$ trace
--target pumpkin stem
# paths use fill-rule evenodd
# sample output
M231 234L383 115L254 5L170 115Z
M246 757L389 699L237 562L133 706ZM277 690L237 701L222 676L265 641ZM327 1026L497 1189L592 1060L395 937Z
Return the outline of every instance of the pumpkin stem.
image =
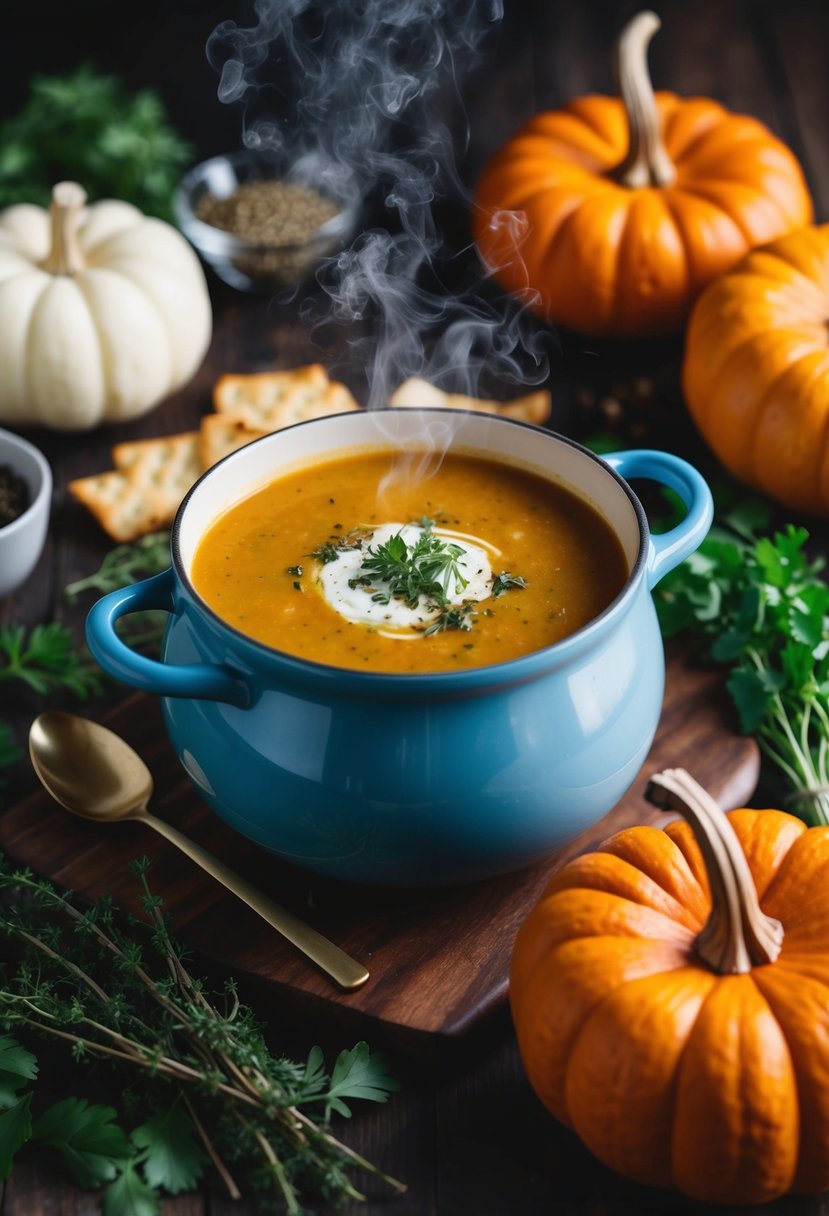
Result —
M42 269L51 274L72 276L83 270L85 263L77 237L77 229L80 213L86 201L86 193L79 184L71 181L62 181L53 186L50 211L51 247L47 256L41 263Z
M650 40L661 24L657 15L649 10L635 15L623 29L616 42L614 65L617 84L625 108L629 131L628 153L613 175L617 181L630 188L663 187L675 181L676 170L661 140L659 115L647 65L647 51Z
M683 769L671 769L655 775L649 780L645 797L661 809L678 811L690 824L703 856L711 892L712 908L708 920L696 940L696 951L701 960L719 974L746 973L753 967L773 962L779 954L783 938L783 928L779 921L764 914L760 909L755 885L743 850L727 817L712 797Z

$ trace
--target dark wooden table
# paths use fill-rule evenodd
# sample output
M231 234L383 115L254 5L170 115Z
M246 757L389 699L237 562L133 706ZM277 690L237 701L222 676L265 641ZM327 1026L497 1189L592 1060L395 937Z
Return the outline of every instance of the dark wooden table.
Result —
M543 1216L651 1216L702 1211L702 1205L628 1184L602 1167L543 1111L525 1082L505 1010L471 1039L426 1060L388 1044L403 1089L384 1108L362 1108L343 1133L356 1149L410 1185L407 1197L396 1198L370 1183L368 1203L347 1208L371 1216ZM664 0L659 9L664 24L650 54L655 81L682 94L707 94L765 121L798 155L809 179L819 219L829 219L829 73L829 8L824 0ZM61 592L68 582L96 568L110 543L66 492L69 479L109 467L109 448L117 441L190 429L210 407L210 388L219 373L325 361L361 396L363 369L348 363L347 331L322 337L301 319L299 302L238 296L211 280L217 322L211 351L193 382L141 421L80 436L26 432L48 455L56 478L51 528L44 555L28 584L0 603L0 623L63 620L81 635L84 607L68 607ZM3 8L13 42L7 44L6 109L20 99L29 72L70 67L89 55L137 85L149 80L160 87L174 118L204 154L223 150L237 140L239 116L215 102L215 79L203 56L204 41L219 18L247 14L241 5L154 0L128 16L87 0L53 9L50 32L41 38L40 7L15 0ZM462 88L471 129L469 146L460 159L461 176L470 185L484 160L526 116L587 91L610 91L609 51L618 26L638 7L629 3L513 3L508 2L503 28ZM677 380L679 342L607 348L563 334L552 361L553 428L583 435L608 424L601 403L609 398L628 402L619 432L634 424L646 441L682 450L716 475L682 412ZM53 1166L31 1156L22 1158L5 1188L3 1216L93 1213L97 1200L74 1189ZM165 1216L220 1216L254 1212L253 1205L224 1200L216 1188L165 1202ZM814 1216L829 1212L828 1198L789 1198L762 1210L772 1216ZM41 703L35 698L5 698L0 707L21 740ZM460 252L468 241L464 205L450 200L439 213L449 242ZM33 789L33 775L21 761L4 793L7 806ZM657 411L637 411L636 402L642 376L655 383ZM336 1029L300 1024L291 1031L307 1041L336 1036ZM124 693L115 689L92 708L102 713ZM446 117L459 135L460 111L451 105ZM810 523L816 543L825 549L828 533Z

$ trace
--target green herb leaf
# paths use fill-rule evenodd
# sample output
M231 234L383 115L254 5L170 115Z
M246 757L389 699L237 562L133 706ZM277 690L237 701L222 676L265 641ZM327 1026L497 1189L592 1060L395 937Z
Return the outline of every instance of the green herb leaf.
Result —
M102 595L164 571L170 564L170 535L167 530L147 535L134 542L115 547L106 554L98 570L92 574L69 584L64 591L64 596L72 603L85 591L94 591Z
M343 1099L360 1099L382 1103L386 1102L390 1093L398 1090L399 1084L389 1075L384 1058L378 1054L371 1055L367 1042L358 1042L353 1049L341 1051L335 1062L326 1099L326 1119L334 1111L348 1118L352 1112Z
M192 158L192 149L171 126L159 96L148 89L131 95L119 77L100 75L88 64L65 76L34 75L30 80L28 97L21 111L0 125L0 207L23 201L48 206L53 183L64 178L82 182L91 199L116 197L133 203L144 212L172 220L172 197L180 176Z
M32 1126L30 1108L33 1094L29 1093L19 1099L0 1113L0 1181L9 1178L15 1154L31 1138Z
M107 1187L103 1194L102 1209L103 1216L157 1216L161 1209L161 1198L158 1192L144 1181L138 1172L134 1163L125 1163L119 1177Z
M324 564L328 564L339 559L343 547L338 545L327 542L321 545L308 555L312 557Z
M192 1189L201 1178L207 1159L196 1139L192 1120L179 1107L174 1107L161 1114L156 1115L132 1132L131 1137L133 1144L140 1150L144 1176L150 1186L163 1188L171 1194L177 1194Z
M26 684L35 692L41 695L62 689L70 691L82 699L101 689L100 669L75 649L73 637L68 629L56 622L35 626L27 636L22 625L9 625L0 629L0 682L16 679Z
M371 1171L397 1190L406 1189L359 1158L332 1135L324 1113L353 1096L372 1097L371 1089L387 1089L384 1070L362 1050L346 1054L330 1084L318 1049L303 1065L271 1051L253 1011L240 1001L231 980L218 995L189 971L183 952L171 936L161 903L149 886L146 858L129 866L139 885L143 919L121 917L107 899L79 909L68 895L27 871L15 869L0 853L0 932L14 944L0 959L0 1028L21 1027L69 1045L74 1062L117 1069L115 1087L131 1121L143 1120L127 1144L110 1110L68 1097L43 1114L34 1129L41 1145L60 1151L78 1180L90 1185L108 1183L103 1208L113 1216L148 1216L158 1210L160 1189L181 1192L196 1184L206 1160L194 1137L199 1133L232 1193L245 1187L267 1209L300 1211L300 1199L323 1196L329 1206L356 1195L349 1173L356 1168ZM0 1114L0 1158L8 1169L15 1152L31 1135L28 1095ZM35 1063L7 1043L11 1091Z
M823 560L810 560L806 550L808 532L792 525L770 536L755 536L753 528L769 516L753 502L743 508L733 503L694 556L669 574L656 589L655 600L664 635L686 631L707 644L709 657L729 667L728 686L743 731L756 735L761 747L797 792L810 792L829 785L829 591L821 575ZM799 799L796 809L809 821L829 824L829 799L818 793L810 800Z
M414 609L424 596L439 607L445 606L450 595L459 593L469 584L458 564L465 551L460 545L434 536L431 529L433 521L426 519L422 531L415 542L409 546L402 533L395 534L375 548L369 545L367 555L359 569L357 578L349 581L349 585L372 585L379 588L371 598L380 604L389 604L392 599L399 599Z
M429 636L439 632L452 630L471 631L475 619L479 615L474 601L465 601L458 605L448 605L441 609L438 615L427 627L424 631L424 636Z
M126 1135L115 1122L117 1112L110 1106L87 1103L87 1099L70 1097L56 1103L44 1112L35 1122L32 1139L42 1144L50 1146L59 1152L75 1182L81 1187L94 1189L115 1178L118 1166L131 1156L130 1145Z
M504 570L497 576L493 578L491 593L493 598L498 598L504 594L509 590L514 588L523 589L527 586L526 580L520 576L515 576Z
M25 1049L24 1049L12 1036L0 1036L0 1106L7 1107L17 1102L17 1092L27 1081L36 1079L38 1071L37 1058Z

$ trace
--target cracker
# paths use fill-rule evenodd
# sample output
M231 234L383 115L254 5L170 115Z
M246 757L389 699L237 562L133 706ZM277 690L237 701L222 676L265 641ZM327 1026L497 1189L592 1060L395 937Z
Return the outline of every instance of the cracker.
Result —
M112 450L117 469L70 482L69 490L95 517L107 533L121 544L170 524L184 495L200 474L197 446L198 432L187 432L161 438L119 444Z
M344 385L314 376L310 378L297 375L292 381L290 373L267 373L268 378L280 377L278 392L266 396L260 393L258 400L239 391L231 398L230 392L225 394L223 408L215 414L207 415L202 419L199 441L199 452L203 468L207 468L226 455L254 439L297 423L334 414L356 411L359 407ZM255 379L258 385L262 376L250 377L222 377L223 381ZM227 408L226 402L231 399L242 402L232 409Z
M419 378L411 377L402 383L389 398L389 404L394 407L413 408L428 408L433 407L463 409L492 414L541 425L550 418L552 405L550 392L540 390L506 403L474 398L460 394L448 394Z
M221 376L216 382L213 393L214 407L218 413L237 413L244 410L249 427L272 426L276 428L317 416L312 411L317 404L328 403L327 413L345 412L359 408L344 385L330 381L324 368L318 363L294 370Z
M272 432L268 429L249 427L244 417L230 413L226 414L209 414L202 418L198 441L199 460L202 468L207 469L227 455L248 443Z

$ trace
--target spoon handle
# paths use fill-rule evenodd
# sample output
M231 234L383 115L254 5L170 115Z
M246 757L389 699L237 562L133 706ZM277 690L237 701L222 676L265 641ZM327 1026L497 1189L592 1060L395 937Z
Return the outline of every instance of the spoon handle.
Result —
M145 811L133 817L153 828L256 912L283 936L320 967L344 989L353 990L363 985L369 976L368 970L321 934L270 899L246 880L206 850L165 821Z

